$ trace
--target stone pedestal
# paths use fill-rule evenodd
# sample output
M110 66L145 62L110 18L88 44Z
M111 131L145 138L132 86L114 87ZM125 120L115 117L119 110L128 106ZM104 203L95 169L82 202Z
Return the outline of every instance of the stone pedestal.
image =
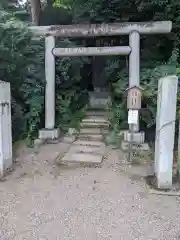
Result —
M149 151L150 149L148 143L142 143L140 144L137 143L133 144L132 149L135 151L139 151L141 152L145 151ZM121 146L122 151L126 151L124 152L128 151L129 147L129 143L124 141L122 141Z
M143 132L136 132L132 134L133 150L142 151L149 151L149 147L148 143L143 142L145 141L145 133ZM129 147L129 143L131 140L131 134L128 130L124 130L119 133L119 136L122 137L123 141L121 143L121 149L124 151L128 151Z
M139 144L143 144L145 140L145 133L143 132L136 132L132 134L130 132L126 131L124 133L124 141L126 142L130 142L132 140L132 142L135 143ZM132 137L132 139L130 138Z

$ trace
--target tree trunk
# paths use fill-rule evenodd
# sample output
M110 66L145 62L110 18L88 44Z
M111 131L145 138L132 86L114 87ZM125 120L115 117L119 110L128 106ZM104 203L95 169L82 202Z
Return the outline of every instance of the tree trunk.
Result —
M41 8L41 4L40 0L30 0L31 6L31 13L32 21L33 25L34 25L38 26L40 23L40 18Z

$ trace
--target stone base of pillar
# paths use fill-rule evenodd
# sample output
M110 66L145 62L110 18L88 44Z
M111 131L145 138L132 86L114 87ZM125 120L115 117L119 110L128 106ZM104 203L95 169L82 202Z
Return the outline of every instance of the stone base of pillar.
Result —
M141 131L142 132L134 132L132 135L132 139L133 143L138 144L143 144L145 140L145 133ZM131 135L128 130L123 130L121 131L120 131L119 135L124 141L125 142L130 142L131 140Z
M76 136L74 135L68 135L68 134L64 136L63 139L64 144L65 143L69 143L69 144L73 143L76 139Z
M1 161L3 161L1 165L2 165L0 168L0 179L7 173L12 169L13 160L12 157L8 157L10 158L6 158Z
M135 134L134 132L132 136L133 146L133 150L142 151L149 151L150 149L148 143L143 142L145 141L145 133L143 132L135 132ZM128 130L123 130L121 131L120 131L119 135L121 138L122 139L121 148L124 151L128 151L129 147L129 143L131 139L131 135Z
M55 140L59 138L60 134L60 130L58 129L42 129L40 130L39 131L39 139L46 140Z
M171 189L172 187L172 172L169 171L168 173L164 172L160 172L156 177L157 185L157 189L163 190L164 189Z
M145 139L145 133L143 132L136 132L132 134L130 132L126 131L124 133L124 141L126 142L130 142L132 140L133 143L142 144L144 143Z
M150 149L148 143L136 144L138 143L134 144L133 144L132 148L133 150L142 152L143 151L150 151ZM121 147L122 151L128 151L129 149L129 143L124 141L121 142Z

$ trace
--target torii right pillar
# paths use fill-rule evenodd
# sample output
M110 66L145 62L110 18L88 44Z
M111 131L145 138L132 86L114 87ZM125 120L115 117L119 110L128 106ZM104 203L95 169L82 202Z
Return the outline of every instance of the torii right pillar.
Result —
M131 52L129 56L129 88L135 86L139 87L140 85L140 33L137 31L132 31L129 36L129 45L131 49ZM125 151L128 147L128 143L132 140L133 142L138 144L140 149L143 150L149 150L148 144L146 144L144 143L145 137L145 133L141 131L140 133L139 130L139 112L138 114L138 119L137 124L129 125L129 130L131 131L125 131L124 134L124 141L122 147Z
M140 35L138 31L134 31L130 33L129 38L129 43L131 50L131 52L129 56L129 88L133 87L134 86L140 86ZM133 132L139 132L139 118L137 124L132 127L134 127Z

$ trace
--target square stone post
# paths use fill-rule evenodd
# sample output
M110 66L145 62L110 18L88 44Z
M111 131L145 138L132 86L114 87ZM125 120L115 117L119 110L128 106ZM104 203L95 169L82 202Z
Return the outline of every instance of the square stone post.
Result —
M55 58L52 52L55 47L55 40L54 36L47 36L45 39L45 77L46 81L45 94L45 129L40 130L39 133L39 138L42 139L57 139L59 135L59 130L54 128L55 126Z
M180 178L180 119L179 121L179 127L178 140L178 153L177 166L177 170ZM180 111L179 114L180 115ZM180 117L180 116L179 116L179 117Z
M12 157L12 134L11 115L11 98L10 83L0 81L0 177L2 177L5 173L12 165L13 162Z
M175 131L176 109L177 95L178 77L174 75L164 77L159 80L158 89L157 115L156 126L156 131L155 154L155 173L157 180L157 187L160 189L169 189L172 185L172 171L173 161L174 139Z

